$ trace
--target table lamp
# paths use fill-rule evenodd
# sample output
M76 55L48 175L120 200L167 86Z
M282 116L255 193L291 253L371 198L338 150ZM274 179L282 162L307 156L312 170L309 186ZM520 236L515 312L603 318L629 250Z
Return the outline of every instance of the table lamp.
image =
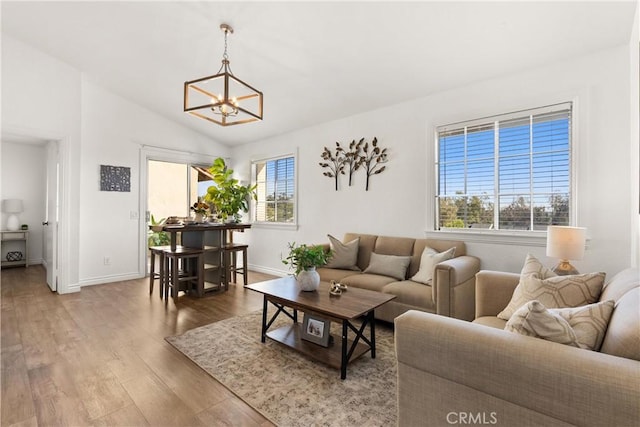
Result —
M17 215L23 211L23 204L22 200L18 199L6 199L2 201L2 211L10 214L7 219L7 230L12 231L17 231L20 227L20 223L19 219Z
M546 255L550 257L559 258L560 262L552 271L559 275L578 274L578 271L570 264L569 260L581 260L584 256L586 236L586 228L565 226L548 226L547 231L547 236Z

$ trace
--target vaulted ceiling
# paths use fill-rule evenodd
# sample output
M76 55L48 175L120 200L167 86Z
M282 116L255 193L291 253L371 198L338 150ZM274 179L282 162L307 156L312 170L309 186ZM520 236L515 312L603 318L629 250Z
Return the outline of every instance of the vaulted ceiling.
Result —
M286 132L538 66L629 42L636 5L636 1L502 2L393 2L245 2L241 1L75 2L1 2L2 31L81 70L90 79L129 100L230 146L256 141ZM216 73L220 66L225 40L218 26L224 22L231 24L236 32L229 37L229 56L234 74L264 93L264 121L224 128L183 113L182 108L183 82Z

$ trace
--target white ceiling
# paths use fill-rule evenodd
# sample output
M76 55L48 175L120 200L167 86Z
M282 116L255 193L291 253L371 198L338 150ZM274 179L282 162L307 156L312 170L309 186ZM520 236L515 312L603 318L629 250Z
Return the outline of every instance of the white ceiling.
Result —
M88 78L122 96L164 116L231 146L245 143L460 86L629 42L637 2L575 2L279 2L207 1L185 2L1 2L2 31L84 71ZM225 21L236 29L229 39L229 55L234 75L264 92L264 121L224 128L182 112L183 82L216 73L223 53L223 35L218 26Z

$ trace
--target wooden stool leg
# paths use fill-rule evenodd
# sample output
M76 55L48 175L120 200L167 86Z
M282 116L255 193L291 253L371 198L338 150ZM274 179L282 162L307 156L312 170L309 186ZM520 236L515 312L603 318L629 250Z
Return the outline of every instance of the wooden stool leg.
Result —
M223 252L224 262L224 269L222 269L222 272L224 276L222 279L221 284L226 289L228 289L228 287L230 279L231 271L230 260L230 252L226 250Z
M230 266L231 266L232 270L233 278L233 282L234 284L237 283L237 252L235 251L233 251L231 255L232 255L232 258Z
M167 273L165 263L165 256L163 252L159 252L159 264L160 268L159 277L159 295L160 299L162 299L165 291L165 278Z
M149 290L150 296L153 292L155 276L155 251L151 249L150 254L150 264L149 285Z
M179 262L178 257L173 256L171 262L172 260L172 273L171 277L172 285L172 295L175 303L177 302L179 289Z
M247 249L243 249L243 267L242 271L243 279L243 285L245 288L248 284L248 262Z
M198 256L197 261L198 276L197 283L197 295L201 298L204 294L204 257L202 254Z
M169 264L170 260L170 256L165 256L164 262L163 263L165 271L164 282L164 295L165 303L169 302L168 301L168 294L170 286L169 280L170 282L172 275L171 269Z

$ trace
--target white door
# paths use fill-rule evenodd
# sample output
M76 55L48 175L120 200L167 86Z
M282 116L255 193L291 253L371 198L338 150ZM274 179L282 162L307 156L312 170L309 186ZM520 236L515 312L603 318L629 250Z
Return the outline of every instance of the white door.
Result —
M58 220L58 209L59 169L58 144L55 140L47 143L47 151L46 200L45 219L43 223L43 248L44 266L46 270L46 280L48 285L52 291L57 291L57 242Z

